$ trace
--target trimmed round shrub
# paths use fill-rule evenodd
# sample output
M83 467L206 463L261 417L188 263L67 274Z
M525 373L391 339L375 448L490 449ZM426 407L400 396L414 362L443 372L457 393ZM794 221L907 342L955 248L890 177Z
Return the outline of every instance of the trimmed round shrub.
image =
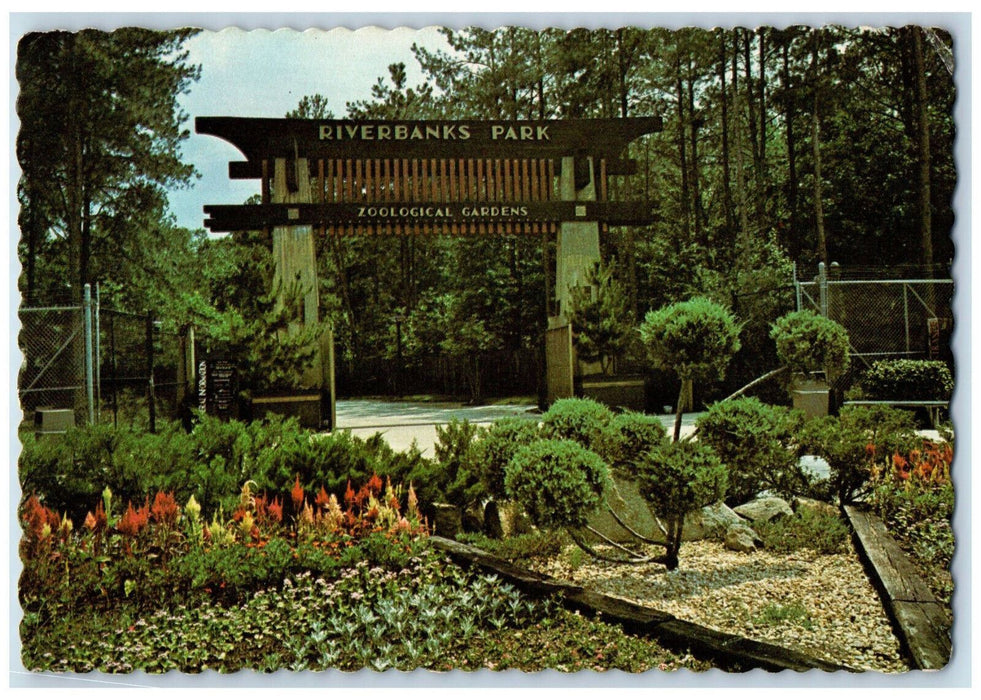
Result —
M505 486L505 471L508 464L519 449L530 444L539 438L539 429L536 421L514 417L508 417L494 422L478 436L475 446L474 461L482 482L488 493L494 498L500 500L507 497Z
M727 486L727 469L710 447L698 441L668 442L654 450L647 452L639 462L637 475L641 494L650 504L657 515L666 519L682 519L685 514L715 502L722 498Z
M607 464L597 455L571 440L546 439L536 441L518 450L505 470L505 486L508 496L523 506L534 524L544 528L563 527L580 527L586 524L589 517L600 505L609 480Z
M601 455L609 441L614 414L609 408L592 399L586 398L567 398L556 400L542 418L541 431L543 437L571 440L586 448Z
M602 455L613 468L621 471L632 472L635 463L646 452L661 445L667 438L666 431L659 417L637 412L627 411L615 415L611 421L608 439Z
M778 359L794 373L806 375L812 372L825 371L832 375L840 375L849 365L849 341L847 332L840 324L808 310L787 314L777 320L771 328L770 336L775 341Z
M740 348L739 335L741 328L729 311L722 306L706 298L697 297L688 301L676 303L647 313L639 329L641 338L652 360L658 368L673 370L683 380L694 380L713 377L723 379L729 361Z
M795 437L803 422L801 414L782 407L768 405L753 397L741 397L713 405L696 423L699 440L711 447L728 469L728 486L726 501L729 506L738 505L751 499L761 491L768 489L788 494L797 493L806 487L807 479L799 468L799 452Z
M902 360L882 360L875 362L862 378L862 386L867 398L873 400L920 400L949 401L954 387L953 375L947 365L941 361L900 359Z

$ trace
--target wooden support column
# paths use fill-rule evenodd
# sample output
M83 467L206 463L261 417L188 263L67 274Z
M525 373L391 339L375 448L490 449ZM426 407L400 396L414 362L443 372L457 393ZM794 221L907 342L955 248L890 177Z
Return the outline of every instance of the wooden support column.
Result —
M575 207L575 219L561 222L557 233L556 254L555 297L557 301L557 315L549 317L546 346L546 373L547 395L549 403L559 398L571 397L574 393L574 377L581 371L572 348L572 330L569 319L571 308L572 288L585 284L589 270L600 261L599 223L586 219L586 206ZM585 202L597 200L597 192L592 157L563 157L559 182L559 194L562 201ZM592 366L580 368L587 373L596 369Z
M272 234L274 269L273 287L279 304L292 305L296 308L295 322L290 326L291 332L298 333L305 326L319 324L319 304L318 281L313 229L310 225L274 227ZM325 400L325 417L331 429L336 425L335 409L333 353L333 333L328 329L321 338L316 360L300 379L300 386L296 387L298 392L318 392ZM308 160L304 158L293 160L278 158L274 162L271 198L273 203L297 204L313 202Z

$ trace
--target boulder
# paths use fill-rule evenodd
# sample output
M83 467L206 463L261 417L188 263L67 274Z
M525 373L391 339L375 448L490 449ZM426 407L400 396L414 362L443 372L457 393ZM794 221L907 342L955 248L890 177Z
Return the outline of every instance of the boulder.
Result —
M483 530L487 536L498 539L520 534L526 534L532 532L534 528L526 513L517 503L508 501L489 501L484 509Z
M804 497L796 497L793 501L793 509L795 513L799 513L802 509L811 511L825 515L836 517L840 515L838 508L831 504L820 500Z
M793 512L790 506L784 499L776 497L765 497L755 499L745 504L738 506L733 509L736 513L752 522L770 522L783 517L792 516Z
M611 487L607 495L607 501L625 523L632 529L643 536L658 542L664 542L665 539L647 502L641 495L636 481L620 477L613 477ZM589 519L588 524L609 538L622 543L636 542L632 535L620 525L607 510L604 505Z
M743 519L723 502L720 501L686 515L682 533L682 541L690 541L722 536L730 525L744 523Z
M733 551L746 553L755 551L762 543L755 531L745 523L735 523L728 526L725 533L725 545L726 549Z

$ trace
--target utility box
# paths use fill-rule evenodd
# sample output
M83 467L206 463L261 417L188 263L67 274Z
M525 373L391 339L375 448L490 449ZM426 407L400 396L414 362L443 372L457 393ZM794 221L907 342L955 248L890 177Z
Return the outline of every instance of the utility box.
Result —
M75 426L75 417L73 409L38 408L35 412L35 431L37 435L54 434L62 434L66 433L68 429Z

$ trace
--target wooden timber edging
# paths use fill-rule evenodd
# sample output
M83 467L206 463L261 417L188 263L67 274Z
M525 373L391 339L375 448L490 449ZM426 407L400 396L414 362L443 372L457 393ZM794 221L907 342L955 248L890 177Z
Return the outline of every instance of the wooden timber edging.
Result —
M598 612L606 619L618 623L628 632L653 637L673 648L686 650L708 659L726 670L742 672L758 668L770 671L792 670L802 672L811 670L856 672L856 669L828 662L787 648L726 633L681 620L670 614L601 593L514 565L483 550L438 536L431 536L428 541L457 560L476 565L493 572L526 592L539 595L560 595L568 607L591 613Z
M909 558L888 532L882 520L872 513L847 504L843 509L855 535L858 552L870 573L874 585L882 600L884 609L891 620L904 649L915 668L922 670L940 670L948 664L951 656L950 626L945 610L919 575Z

